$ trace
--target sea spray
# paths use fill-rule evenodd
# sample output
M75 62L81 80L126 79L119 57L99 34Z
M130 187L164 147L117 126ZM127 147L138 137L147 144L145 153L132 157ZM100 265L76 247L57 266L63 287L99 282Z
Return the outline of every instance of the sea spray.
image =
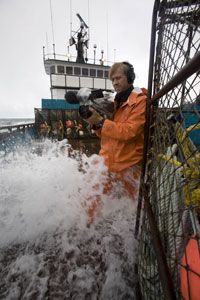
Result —
M66 227L70 226L77 218L81 217L80 211L81 207L78 192L82 181L83 173L78 171L78 161L67 156L67 147L62 143L52 143L46 140L43 144L38 144L33 142L32 146L27 149L24 147L18 149L13 153L9 153L8 157L3 160L1 166L1 179L0 183L1 193L1 218L0 235L1 237L0 244L9 243L14 241L21 242L34 237L44 232L49 231L61 225Z
M0 266L1 270L0 281L0 298L7 299L32 299L58 298L63 299L134 299L134 262L137 243L133 236L136 203L124 195L122 186L118 184L107 194L103 194L103 186L107 179L107 171L101 158L97 155L88 156L78 151L73 151L67 141L55 142L45 140L41 142L32 141L27 147L23 145L14 152L0 158L1 164L0 190L1 194L0 207L0 248ZM88 228L87 224L88 218L86 211L82 203L90 197L95 197L98 193L101 197L101 209L93 224Z

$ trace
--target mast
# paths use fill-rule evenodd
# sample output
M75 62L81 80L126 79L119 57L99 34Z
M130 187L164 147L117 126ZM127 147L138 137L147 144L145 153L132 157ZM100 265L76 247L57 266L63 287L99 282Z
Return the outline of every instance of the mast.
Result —
M88 26L79 14L78 13L76 14L80 21L80 25L79 29L75 32L73 36L70 37L69 44L70 46L75 45L77 53L76 62L81 63L85 63L87 62L87 58L85 54L85 48L89 49L88 48L88 44L89 40L88 32L89 28Z

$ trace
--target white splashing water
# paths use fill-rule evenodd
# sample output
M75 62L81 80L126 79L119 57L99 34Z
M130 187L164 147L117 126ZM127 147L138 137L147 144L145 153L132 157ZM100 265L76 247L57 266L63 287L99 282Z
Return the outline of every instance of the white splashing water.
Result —
M4 152L0 152L0 192L1 196L0 203L0 283L0 298L8 299L36 299L134 299L134 262L137 243L133 238L136 203L124 196L122 186L118 185L108 194L103 194L103 184L107 179L106 169L101 158L97 155L87 156L74 151L69 158L68 152L69 146L68 141L54 142L47 141L41 142L33 142L26 146L18 147L16 151L5 154ZM100 214L96 217L95 222L88 228L88 217L83 204L88 198L91 199L97 195L101 195L102 207Z

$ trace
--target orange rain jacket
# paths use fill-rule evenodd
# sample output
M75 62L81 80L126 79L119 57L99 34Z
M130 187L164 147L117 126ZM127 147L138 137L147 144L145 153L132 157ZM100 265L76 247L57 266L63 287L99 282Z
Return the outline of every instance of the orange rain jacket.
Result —
M120 172L128 168L133 165L140 164L142 160L144 139L144 130L145 116L147 93L146 89L143 88L138 91L133 90L129 96L126 102L124 102L120 108L114 112L113 122L107 118L104 122L102 129L97 131L97 135L101 137L101 149L99 153L104 159L104 161L110 172Z

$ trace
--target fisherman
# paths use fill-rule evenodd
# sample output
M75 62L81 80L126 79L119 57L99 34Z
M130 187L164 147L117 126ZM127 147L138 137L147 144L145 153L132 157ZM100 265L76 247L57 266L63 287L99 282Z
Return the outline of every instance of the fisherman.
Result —
M138 183L136 188L135 182L139 179L142 159L143 155L144 133L145 115L147 95L146 89L142 88L134 88L133 83L135 78L134 67L128 62L114 63L109 72L109 77L116 92L114 100L114 111L112 120L102 117L94 108L90 108L91 116L86 120L95 132L101 139L101 148L99 153L103 158L109 172L115 175L116 180L120 180L124 185L130 197L135 198L138 190ZM85 116L84 107L81 107L80 114L84 119ZM105 186L105 191L110 189L110 185L113 186L111 181L106 188Z

